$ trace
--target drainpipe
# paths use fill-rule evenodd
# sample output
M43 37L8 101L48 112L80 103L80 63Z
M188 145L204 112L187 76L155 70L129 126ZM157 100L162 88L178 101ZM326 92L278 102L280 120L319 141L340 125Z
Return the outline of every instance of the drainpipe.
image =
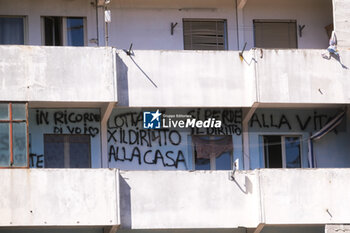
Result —
M238 5L237 0L235 0L235 6L236 22L236 28L237 32L236 30L237 42L237 50L240 50L239 34L239 30L238 17Z
M100 46L99 33L99 27L98 12L98 0L95 0L95 4L96 20L96 32L97 46Z

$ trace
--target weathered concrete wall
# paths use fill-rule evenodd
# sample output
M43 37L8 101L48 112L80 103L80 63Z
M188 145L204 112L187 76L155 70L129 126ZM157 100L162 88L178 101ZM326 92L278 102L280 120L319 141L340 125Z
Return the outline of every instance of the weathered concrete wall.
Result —
M332 0L296 0L292 1L286 0L248 0L243 10L243 25L240 25L240 30L238 31L244 35L242 44L247 41L247 48L255 47L254 42L254 30L253 21L254 19L277 20L296 20L297 25L306 25L302 32L302 37L297 32L297 40L298 48L305 49L318 49L327 48L329 39L325 27L332 23Z
M241 125L242 119L242 113L241 109L224 109L176 108L156 109L142 108L114 108L108 123L108 131L107 135L108 141L108 156L108 166L126 170L194 170L195 168L193 151L192 136L195 135L209 136L228 135L232 137L233 152L231 153L233 159L229 165L231 165L236 158L241 162L240 167L243 167L242 144L242 129ZM163 114L172 115L178 114L191 115L196 119L203 120L207 118L214 118L223 122L221 128L194 128L190 127L184 128L175 127L165 128L162 119L167 120L170 118L163 118ZM161 120L161 129L145 129L143 125L143 112L150 111L154 112L158 110L162 113ZM179 118L172 117L173 121Z
M246 53L248 63L241 61L237 52L204 51L200 52L196 51L134 51L134 56L129 56L123 51L117 50L117 66L119 106L142 107L189 107L193 106L200 107L232 107L251 106L255 101L255 90L254 67L253 63L250 59L249 52Z
M164 49L183 50L183 25L182 20L186 18L199 19L227 19L227 33L228 49L238 51L236 14L235 1L227 0L196 0L188 1L184 0L170 1L159 0L147 1L137 0L133 1L113 0L108 6L112 14L112 21L109 26L109 45L119 48L128 48L132 42L135 49ZM310 0L306 1L300 0L291 1L285 0L267 0L261 1L249 0L241 12L243 16L239 16L238 27L240 50L246 41L249 49L254 46L253 26L252 19L294 19L299 24L306 25L302 38L298 38L299 48L319 48L326 47L328 39L324 27L332 22L331 5L331 0ZM98 24L99 28L97 34L96 7L89 1L80 0L0 0L0 15L25 16L25 43L31 45L43 45L42 36L41 16L83 17L86 19L85 32L86 46L96 46L93 40L99 37L100 45L104 45L104 27L102 6L98 11ZM178 23L172 36L170 30L170 23ZM343 12L340 5L338 12ZM340 14L343 18L338 20L344 19L345 14ZM347 1L338 1L342 4Z
M348 194L348 178L350 174L349 169L264 169L251 171L237 171L235 175L237 181L229 181L229 171L196 171L192 172L182 171L121 171L121 223L123 227L134 229L164 229L169 228L173 229L190 228L235 228L239 226L253 228L260 223L276 225L344 223L350 221L350 216L348 211L350 207L350 198Z
M236 182L229 180L229 171L197 171L193 172L183 171L121 171L121 224L124 228L141 229L157 229L206 228L236 228L239 226L245 226L256 227L259 221L259 189L258 189L256 171L239 172Z
M227 42L229 50L237 50L237 31L235 9L235 1L229 0L194 0L190 1L184 0L178 0L174 1L166 0L161 0L145 1L139 0L133 1L113 0L108 6L112 14L112 21L110 25L110 31L109 44L126 50L133 42L133 48L141 50L184 50L183 33L183 19L227 19ZM171 34L170 27L171 23L178 23L174 30L173 36Z
M119 225L119 180L118 171L114 169L108 170L80 169L0 169L0 179L2 183L2 187L0 191L0 223L1 227L28 226L86 226L109 225Z
M350 209L349 182L350 169L319 169L315 170L307 169L303 170L299 169L263 169L260 173L261 201L263 205L264 220L266 224L303 224L308 223L316 224L339 223L346 223L350 222L349 207Z
M347 0L333 0L333 5L334 23L334 27L336 34L338 42L338 46L341 48L350 48L350 22L349 18L350 12L350 2Z
M329 57L327 50L257 50L257 75L258 95L257 102L264 103L350 103L350 95L349 91L350 85L350 79L347 78L350 76L350 52L345 50L340 50L340 61L333 57Z
M84 28L86 40L85 46L96 46L96 43L89 40L97 38L96 19L96 7L88 1L84 0L9 0L0 0L0 15L9 16L25 16L25 44L30 45L44 45L44 41L42 40L43 28L41 20L41 17L46 16L73 17L84 17L86 20L86 28ZM101 46L104 44L103 33L103 20L101 10L99 10L99 33Z
M93 48L61 47L14 46L0 46L0 100L5 101L9 100L14 101L30 101L83 102L117 102L117 96L116 83L115 76L115 54L113 48Z

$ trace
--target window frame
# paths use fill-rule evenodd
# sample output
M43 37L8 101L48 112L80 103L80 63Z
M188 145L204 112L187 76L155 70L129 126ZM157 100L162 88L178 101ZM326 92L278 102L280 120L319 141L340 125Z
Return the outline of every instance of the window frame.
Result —
M28 43L28 23L27 16L25 15L0 15L0 18L22 18L23 22L23 45L27 45Z
M299 133L284 134L276 133L274 134L262 134L258 136L262 138L262 139L266 136L280 136L281 140L281 145L282 163L282 167L283 169L287 168L286 165L286 157L285 138L288 137L297 137L299 138L300 146L300 168L304 168L303 163L303 139L302 141L303 135ZM260 148L262 156L262 160L264 167L265 168L270 169L270 168L265 166L266 162L265 157L266 159L265 152L265 145L264 140L261 140L262 144L261 146L260 144Z
M9 168L14 169L18 169L29 168L30 161L29 160L29 136L28 117L28 103L20 102L0 102L2 104L8 104L8 109L9 119L7 120L0 120L0 123L9 123L9 137L10 157L10 166L0 167L0 169L7 169ZM27 161L27 165L21 167L17 166L13 166L14 161L13 152L13 144L14 146L13 139L13 123L21 123L23 122L27 123L26 124L26 143ZM25 104L25 108L26 118L25 120L13 120L12 108L12 104Z
M183 50L195 50L193 49L185 49L185 36L184 23L187 22L220 22L220 21L224 22L224 36L223 34L224 42L224 49L222 50L208 50L211 51L225 51L229 50L228 41L228 32L227 25L228 23L227 19L221 18L182 18L182 22L183 40Z
M42 15L41 17L40 15L41 21L41 45L44 46L56 46L54 45L45 45L45 18L48 17L56 17L61 18L62 22L61 28L62 32L62 45L59 46L63 46L82 47L80 46L76 46L68 45L67 38L68 30L67 19L70 18L82 18L83 20L83 32L84 42L83 46L87 46L88 44L87 35L87 17L85 16L60 16L46 15Z

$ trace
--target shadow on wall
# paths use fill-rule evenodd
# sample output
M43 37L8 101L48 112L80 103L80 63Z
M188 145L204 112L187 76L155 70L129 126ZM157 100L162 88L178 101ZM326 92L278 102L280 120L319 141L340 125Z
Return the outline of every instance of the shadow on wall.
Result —
M348 67L342 63L340 55L338 54L329 53L328 57L326 54L322 54L322 57L327 60L331 60L329 59L334 58L337 62L338 60L339 64L343 67L341 68L348 69Z
M129 106L129 96L128 77L128 68L124 62L119 56L117 52L116 57L117 79L117 85L118 105L121 106Z
M251 194L253 191L253 185L249 178L246 176L245 175L244 184L243 186L245 187L244 190L242 186L235 178L233 181L237 186L244 194L249 194L247 193Z
M131 199L130 192L131 188L130 187L126 181L127 178L123 178L119 173L120 189L120 218L121 228L128 229L130 229L132 225L131 208Z

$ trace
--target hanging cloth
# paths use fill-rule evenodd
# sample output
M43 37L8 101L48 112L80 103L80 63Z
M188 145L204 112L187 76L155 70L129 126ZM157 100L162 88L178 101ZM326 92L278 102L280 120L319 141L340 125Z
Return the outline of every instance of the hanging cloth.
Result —
M233 148L232 137L228 136L214 136L216 137L208 136L193 136L192 139L194 145L197 153L197 158L210 159L211 156L219 157L222 154L226 152L232 152Z

